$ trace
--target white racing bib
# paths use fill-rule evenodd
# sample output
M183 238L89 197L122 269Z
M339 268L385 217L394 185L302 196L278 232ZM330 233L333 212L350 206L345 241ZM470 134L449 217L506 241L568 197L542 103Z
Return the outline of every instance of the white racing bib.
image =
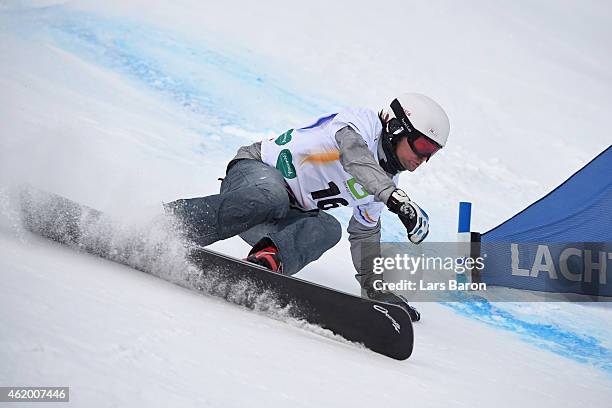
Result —
M318 209L327 210L343 206L354 207L354 217L365 226L375 226L385 204L374 201L374 196L370 195L349 173L345 172L341 164L339 147L335 139L336 132L344 127L349 126L362 136L368 148L378 162L378 140L382 130L377 114L371 109L357 108L320 118L312 125L299 129L291 129L276 138L262 140L261 150L263 162L278 169L283 175L299 205L306 210Z

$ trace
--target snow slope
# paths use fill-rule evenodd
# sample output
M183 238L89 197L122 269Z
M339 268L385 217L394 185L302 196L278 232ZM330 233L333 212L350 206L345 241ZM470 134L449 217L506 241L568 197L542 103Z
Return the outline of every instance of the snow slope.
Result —
M559 304L498 304L487 310L469 310L455 305L421 304L425 320L416 327L416 353L407 363L392 362L358 347L295 327L298 323L273 320L110 263L75 253L32 237L19 228L9 193L11 185L27 181L130 221L156 214L162 201L215 193L226 162L237 147L310 121L343 105L362 104L378 109L399 89L429 93L448 109L453 133L447 149L415 174L403 176L400 184L431 213L433 240L453 239L457 201L473 200L475 230L490 229L552 188L609 145L604 114L612 108L611 77L612 55L602 39L610 37L612 12L605 2L534 2L529 6L475 2L466 7L450 1L421 3L387 2L390 14L362 2L310 2L286 6L286 2L205 4L190 0L167 3L136 1L125 2L8 1L0 4L0 287L0 385L70 384L75 406L180 406L309 405L335 406L414 401L424 406L468 405L605 406L612 396L611 311L608 307ZM357 291L345 240L299 276L351 292ZM249 249L237 238L215 244L213 248L240 257ZM390 215L383 220L385 238L394 239L403 235ZM348 211L334 213L346 223Z
M0 378L2 384L58 384L71 386L71 403L77 406L212 406L233 407L256 406L366 406L406 403L427 407L464 406L504 406L573 407L579 403L602 407L612 391L609 376L554 354L540 351L513 338L511 334L497 332L437 304L422 305L427 319L417 327L418 340L413 356L405 362L397 362L356 346L333 340L215 299L199 295L153 277L29 237L22 244L2 233L3 261L0 356L3 362Z

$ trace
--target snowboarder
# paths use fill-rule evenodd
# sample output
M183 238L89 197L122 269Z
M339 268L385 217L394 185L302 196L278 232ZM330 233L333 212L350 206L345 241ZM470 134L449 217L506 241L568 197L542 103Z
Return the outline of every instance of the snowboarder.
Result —
M293 275L335 245L341 239L341 224L325 210L343 206L353 207L353 214L348 227L352 258L364 297L402 305L407 308L413 321L421 319L419 313L407 304L405 299L391 292L374 289L373 282L381 277L373 273L371 263L365 261L380 254L380 215L385 206L397 216L406 228L408 239L416 245L427 237L429 226L428 215L397 186L399 173L406 170L413 171L445 145L450 129L448 117L439 104L423 94L407 93L399 96L391 102L390 107L377 113L365 108L348 109L319 119L307 127L291 129L279 136L241 147L229 163L218 195L177 200L166 205L166 210L176 216L184 225L187 238L201 246L238 235L253 247L245 260L262 265L276 272Z

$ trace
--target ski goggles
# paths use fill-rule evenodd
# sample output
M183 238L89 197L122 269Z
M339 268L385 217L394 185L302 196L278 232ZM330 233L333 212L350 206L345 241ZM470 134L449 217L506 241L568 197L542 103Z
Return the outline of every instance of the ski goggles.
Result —
M418 156L429 160L430 157L442 148L442 146L415 128L410 121L401 105L397 99L394 99L390 106L396 116L389 123L390 131L393 135L406 136L409 144L414 153Z
M425 158L428 160L434 154L441 149L441 146L426 136L421 134L414 138L415 137L408 136L407 140L411 148L417 156Z

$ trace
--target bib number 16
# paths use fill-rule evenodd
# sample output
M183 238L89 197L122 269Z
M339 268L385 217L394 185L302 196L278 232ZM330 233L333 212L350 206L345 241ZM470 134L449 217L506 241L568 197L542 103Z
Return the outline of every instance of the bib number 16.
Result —
M340 194L340 190L338 186L333 182L328 183L329 188L312 192L311 195L313 200L317 201L317 207L322 210L327 210L338 207L343 206L347 206L349 205L348 201L341 197L334 197Z

